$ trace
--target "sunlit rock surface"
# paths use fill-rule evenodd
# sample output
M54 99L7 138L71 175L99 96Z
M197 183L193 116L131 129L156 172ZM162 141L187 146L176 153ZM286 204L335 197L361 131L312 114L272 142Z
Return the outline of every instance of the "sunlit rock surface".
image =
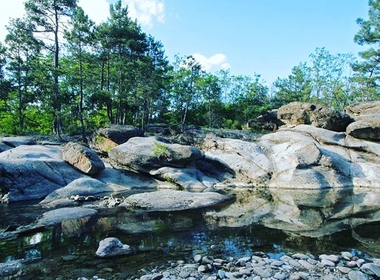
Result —
M165 166L169 166L182 168L203 157L203 153L195 147L177 144L166 143L155 137L134 137L127 142L114 148L109 151L109 158L122 165L123 165L140 172L147 173L152 170Z
M68 185L50 193L46 198L39 203L45 205L53 202L58 199L68 199L72 196L78 195L83 196L95 195L105 193L109 193L126 190L125 188L119 187L112 187L98 180L91 178L80 178L73 181Z
M105 165L96 152L87 147L78 143L70 142L64 146L62 151L63 159L64 160L79 170L86 174L95 175L99 173L105 169Z
M85 176L84 174L76 170L70 165L62 159L61 150L55 147L48 147L37 145L22 145L0 153L0 198L6 196L8 202L22 201L36 199L41 199L52 192L66 185L74 180Z
M300 234L314 236L326 235L373 221L379 221L380 161L380 142L356 138L346 132L337 132L310 125L301 124L280 127L276 132L263 135L253 141L219 137L216 133L194 133L195 140L188 139L187 143L196 143L196 147L177 143L176 138L150 137L134 137L110 150L105 169L91 179L63 161L60 147L28 146L23 144L0 153L1 200L10 202L38 198L53 203L60 199L66 199L70 196L99 194L105 191L115 192L126 191L122 200L112 204L93 203L92 207L109 208L121 205L127 207L123 211L162 212L196 210L201 211L208 225L235 227L259 224ZM147 227L156 229L161 226L149 221ZM122 227L127 232L128 227Z

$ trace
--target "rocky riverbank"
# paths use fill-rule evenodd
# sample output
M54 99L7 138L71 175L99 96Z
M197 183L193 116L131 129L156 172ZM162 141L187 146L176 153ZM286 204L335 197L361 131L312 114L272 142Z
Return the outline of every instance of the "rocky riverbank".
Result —
M267 279L276 279L280 280L291 279L295 280L302 279L317 279L332 280L339 279L360 280L379 279L380 275L380 259L365 259L354 256L349 252L343 252L339 255L322 254L318 256L298 253L292 254L286 254L274 258L262 252L255 252L253 255L240 258L231 257L227 259L221 259L206 255L196 254L192 260L188 261L181 260L169 262L165 265L141 269L136 275L130 275L126 277L122 275L115 275L111 278L103 278L100 276L93 276L92 278L82 277L77 279L81 280L96 279L132 279L149 280L190 279L194 280L199 279L211 280L222 279L250 279L254 280Z
M4 203L4 214L0 221L0 241L4 240L0 251L6 252L7 241L29 233L43 234L43 230L52 230L51 236L46 236L48 248L53 247L65 236L79 235L85 232L108 234L112 230L134 235L179 230L193 231L200 219L209 229L241 228L253 225L259 225L303 237L319 238L347 230L357 231L362 225L380 222L380 101L352 106L346 110L347 116L324 110L311 104L294 103L279 109L278 116L285 125L275 125L274 132L255 137L244 137L238 134L217 133L190 126L183 131L173 131L170 126L157 132L119 125L107 127L94 132L88 146L74 141L48 140L32 137L4 137L0 139L0 203ZM173 262L175 267L169 264L138 276L155 279L172 277L177 278L184 267L193 267L194 278L238 277L241 269L251 274L240 274L241 278L295 279L323 277L325 271L344 279L369 279L380 276L361 264L350 267L348 262L357 261L355 256L348 260L341 256L331 265L316 256L305 260L289 255L295 261L293 266L289 260L279 259L284 265L274 266L270 256L258 255L262 259L260 264L250 256L245 265L239 266L237 260L212 258L212 264L195 261ZM19 209L10 205L34 200L39 212L32 212L25 221L15 216ZM379 246L376 235L367 243L374 247ZM357 240L368 240L367 236L358 234L353 237ZM369 266L376 271L379 262L371 261ZM303 265L310 261L313 267L306 269ZM264 277L256 272L270 270ZM8 265L5 261L13 258L7 255L1 261ZM196 218L186 214L197 212ZM123 197L114 199L115 194Z

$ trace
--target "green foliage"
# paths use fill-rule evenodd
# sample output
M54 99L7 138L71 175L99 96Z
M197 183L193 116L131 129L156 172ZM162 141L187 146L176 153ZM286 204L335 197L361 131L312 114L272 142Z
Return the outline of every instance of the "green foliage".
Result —
M366 50L359 53L359 56L363 59L359 62L356 62L353 66L355 73L353 81L355 83L357 96L358 101L363 101L379 99L380 95L379 89L380 83L380 49L379 45L380 33L380 0L369 0L368 18L367 21L361 18L357 19L357 24L359 25L360 29L354 37L354 41L361 46L369 45L369 49Z
M309 102L322 104L329 107L341 110L351 102L354 98L355 93L351 67L354 57L350 54L340 54L332 55L324 48L317 48L314 53L310 54L310 66L306 63L301 63L293 68L291 73L287 78L283 79L278 78L274 83L274 95L271 101L277 108L292 101Z
M155 142L153 146L153 152L154 156L161 160L168 160L171 158L171 154L169 150L167 145L164 144L159 142Z
M136 21L128 17L128 8L119 0L110 6L110 14L106 22L96 25L77 4L77 0L27 0L25 4L25 18L13 19L8 25L8 34L4 43L0 43L0 133L23 134L34 132L48 134L54 133L81 134L85 138L86 132L110 124L132 124L143 129L146 124L160 122L185 126L189 124L221 129L244 129L246 123L267 111L293 101L316 102L340 110L352 102L379 99L380 59L380 50L377 43L380 37L380 0L370 0L368 20L358 19L360 29L354 38L358 44L371 46L368 50L360 53L361 61L357 63L351 54L331 54L324 48L318 48L309 56L310 62L302 62L295 66L287 77L277 79L270 89L258 74L251 76L233 75L227 70L211 73L206 72L193 56L175 56L175 63L169 64L162 43L143 31ZM168 159L170 155L162 143L154 147L157 158ZM48 37L54 40L40 39ZM64 36L59 35L64 30Z
M101 136L99 135L95 135L95 141L100 144L104 144L105 143L105 139Z
M297 66L293 67L291 73L288 77L283 79L279 78L274 82L275 94L272 101L277 108L288 103L295 101L306 102L310 101L312 89L311 68L306 65L306 63L301 63Z
M223 120L223 128L229 129L240 130L242 129L242 124L238 121L240 120L224 119Z

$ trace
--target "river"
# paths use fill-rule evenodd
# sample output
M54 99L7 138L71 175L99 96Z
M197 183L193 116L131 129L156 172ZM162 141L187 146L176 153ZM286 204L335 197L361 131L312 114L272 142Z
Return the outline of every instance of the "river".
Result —
M315 238L304 237L291 233L256 225L238 228L211 228L205 224L201 214L197 211L173 213L136 213L111 209L100 213L95 217L66 221L55 226L42 228L20 234L17 238L0 239L0 263L20 259L24 259L25 279L76 279L81 276L91 277L95 275L109 280L116 275L118 280L133 275L138 275L141 268L153 268L177 260L188 260L199 253L223 257L243 257L258 251L264 252L273 258L278 258L286 253L310 253L316 255L323 253L337 253L347 251L364 258L380 257L377 242L380 223L367 223L353 230L345 230L331 235ZM46 210L32 202L0 205L0 229L4 232L9 231L18 226L30 224ZM95 256L99 241L107 237L115 237L136 249L136 254L102 259Z

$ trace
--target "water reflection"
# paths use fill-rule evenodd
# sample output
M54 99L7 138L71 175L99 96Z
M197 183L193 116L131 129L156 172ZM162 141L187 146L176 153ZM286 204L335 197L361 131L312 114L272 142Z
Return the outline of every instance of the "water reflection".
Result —
M26 239L25 237L25 241L29 243L29 245L34 245L39 244L42 240L44 235L42 234L44 233L39 232L34 235L30 237L29 242L27 237Z
M30 249L32 250L27 250L25 253L25 260L27 261L31 261L41 259L42 255L40 250L36 249Z
M196 254L205 254L223 258L248 256L258 251L266 252L271 258L280 258L284 253L299 252L317 254L326 252L333 253L338 253L343 250L350 250L356 255L363 254L354 248L360 248L359 242L352 237L350 231L345 231L329 236L314 238L294 236L275 229L269 229L262 226L253 226L242 228L225 228L217 230L208 229L206 224L194 223L198 226L186 231L163 231L154 233L130 234L120 230L104 218L91 222L80 219L76 225L74 221L59 226L61 234L60 238L56 240L57 229L52 228L1 244L0 257L0 262L23 258L33 267L35 279L42 279L46 276L44 271L49 267L49 271L55 275L63 275L74 278L81 276L86 273L100 276L105 266L113 273L126 273L126 263L128 263L128 274L141 268L160 263L166 263L170 260L184 259L189 260ZM117 237L124 243L137 248L136 255L116 257L103 260L94 256L99 240L109 236ZM99 221L107 221L107 226L99 226ZM92 231L99 228L108 229L104 231ZM365 229L361 229L360 233L364 235ZM80 229L79 224L85 228ZM366 238L371 237L367 233Z
M44 279L47 270L55 275L69 275L73 278L81 276L101 274L104 268L112 268L112 273L129 273L142 267L159 262L180 259L190 259L196 254L201 253L223 258L248 256L258 251L264 252L272 258L280 258L283 254L294 252L318 254L325 253L338 253L343 250L351 251L355 255L367 257L371 256L380 257L379 220L380 192L365 189L353 190L309 190L303 191L262 189L237 192L235 204L222 209L204 212L200 211L193 211L170 213L151 213L128 211L122 208L101 211L95 216L73 220L64 221L54 226L25 232L17 238L0 242L0 262L22 259L32 266L34 279ZM110 236L119 238L123 242L138 249L135 255L102 260L95 257L95 252L100 240ZM0 217L2 229L15 221L31 223L42 211L39 207L28 205L17 208L29 213L12 216L11 213L17 209L11 205L0 208ZM128 263L128 272L126 267L124 263Z
M337 232L354 228L363 224L380 221L380 190L364 188L334 188L317 190L313 189L302 190L273 188L256 188L236 191L236 199L234 203L219 211L211 210L205 214L205 218L208 224L216 228L225 227L242 227L257 224L276 229L280 229L288 232L311 237L315 237L326 236Z

